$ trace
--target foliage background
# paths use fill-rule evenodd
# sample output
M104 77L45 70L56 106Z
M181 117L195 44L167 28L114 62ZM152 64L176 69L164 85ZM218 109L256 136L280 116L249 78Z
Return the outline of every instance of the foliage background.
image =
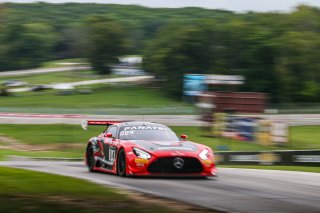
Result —
M263 92L270 93L274 103L319 102L320 96L320 12L319 8L301 5L291 12L287 13L257 13L253 12L243 13L235 13L228 11L203 9L199 8L159 9L146 8L138 6L69 3L61 4L40 3L23 4L5 3L0 4L0 70L24 69L39 66L41 62L54 59L83 57L89 60L98 73L109 73L112 65L117 62L117 57L121 55L140 54L145 58L143 68L163 81L160 85L168 94L175 97L181 94L183 73L239 74L246 76L246 83L240 90L244 91Z

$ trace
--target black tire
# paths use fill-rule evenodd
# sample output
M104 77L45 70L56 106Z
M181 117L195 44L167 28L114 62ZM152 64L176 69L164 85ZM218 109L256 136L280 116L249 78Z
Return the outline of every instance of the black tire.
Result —
M117 174L120 176L125 177L126 175L126 155L124 150L122 149L121 149L118 154L117 163Z
M93 149L91 144L89 144L86 151L86 158L87 166L89 171L92 172L94 171L95 162L94 158Z

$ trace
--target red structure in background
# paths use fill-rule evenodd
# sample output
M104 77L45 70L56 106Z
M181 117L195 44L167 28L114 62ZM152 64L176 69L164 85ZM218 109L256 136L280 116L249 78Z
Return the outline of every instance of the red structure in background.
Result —
M225 112L248 113L264 113L265 108L267 100L267 96L265 93L243 92L231 92L217 91L215 92L205 92L199 96L199 100L207 99L207 103L213 104L214 108L213 108L215 112Z
M207 81L205 82L209 88L213 89L218 91L209 91L203 92L198 95L197 99L198 105L202 110L202 120L209 122L213 122L213 113L225 112L228 113L242 113L257 114L264 113L266 106L268 97L266 93L246 92L235 92L237 86L243 84L244 80L245 79L241 76L215 75L209 75ZM220 89L228 90L230 91L219 91L219 87Z

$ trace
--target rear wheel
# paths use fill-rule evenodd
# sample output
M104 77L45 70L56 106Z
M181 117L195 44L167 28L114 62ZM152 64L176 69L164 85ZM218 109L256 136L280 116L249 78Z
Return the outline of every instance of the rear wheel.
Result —
M92 145L90 145L92 144L88 145L86 152L86 158L87 166L89 171L92 172L94 171L95 162L94 157Z
M124 150L122 148L119 152L117 160L117 171L118 175L123 177L126 176L126 155Z

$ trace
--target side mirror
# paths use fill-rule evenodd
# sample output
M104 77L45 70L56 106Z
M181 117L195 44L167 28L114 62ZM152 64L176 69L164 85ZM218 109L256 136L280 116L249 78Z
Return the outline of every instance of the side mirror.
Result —
M110 138L112 138L112 133L107 133L106 132L105 137Z
M181 134L180 137L181 139L185 140L189 137L187 135L183 134Z

